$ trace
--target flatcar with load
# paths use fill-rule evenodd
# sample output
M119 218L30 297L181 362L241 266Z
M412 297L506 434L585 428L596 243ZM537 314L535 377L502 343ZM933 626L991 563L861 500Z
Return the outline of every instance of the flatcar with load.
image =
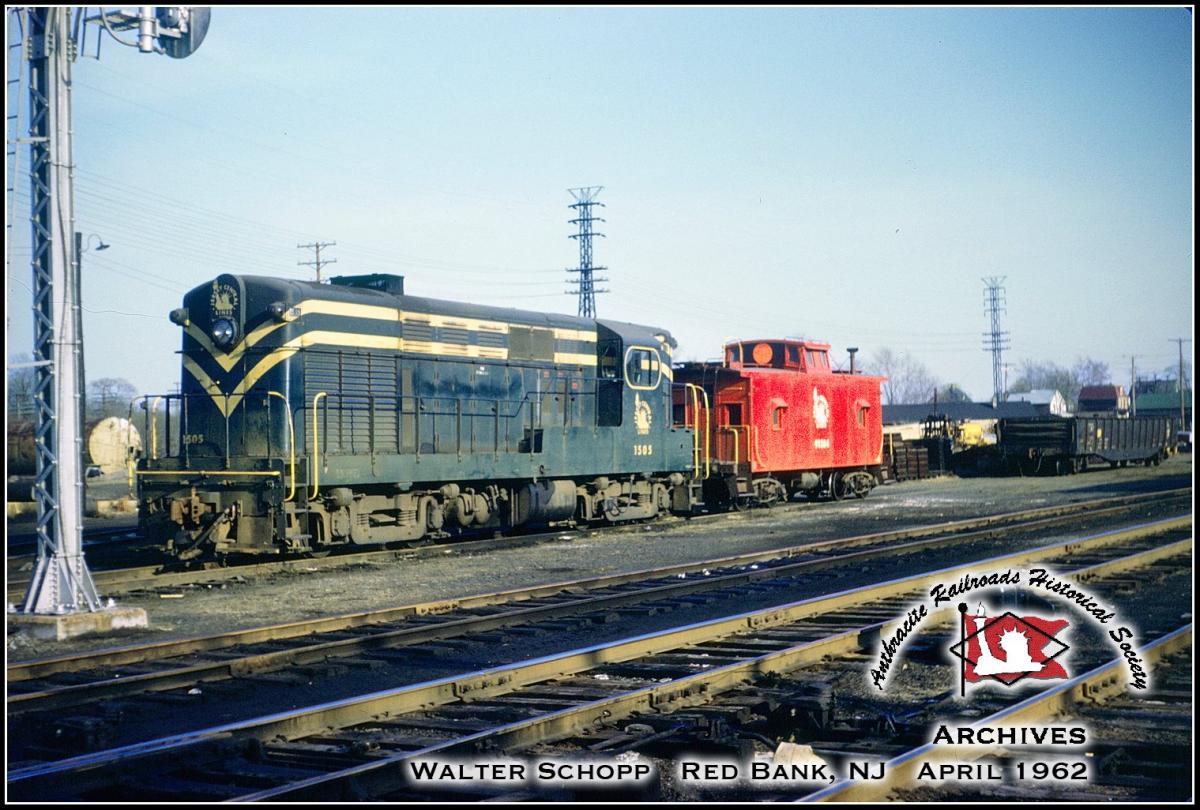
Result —
M662 328L404 296L402 277L377 275L334 278L329 284L225 274L189 292L171 318L182 330L182 389L146 415L175 421L180 440L158 457L143 458L137 471L142 525L147 535L183 559L206 554L317 552L338 546L418 540L477 530L503 530L570 520L611 523L652 517L670 509L689 510L700 496L690 471L694 441L689 430L672 424L672 336Z

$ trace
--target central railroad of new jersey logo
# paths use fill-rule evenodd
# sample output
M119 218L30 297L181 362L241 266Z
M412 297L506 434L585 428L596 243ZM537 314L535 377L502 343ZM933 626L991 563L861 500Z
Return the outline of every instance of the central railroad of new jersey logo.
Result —
M1067 678L1069 674L1058 659L1070 648L1055 636L1069 625L1067 619L1050 619L1034 616L1020 617L1009 611L995 617L968 614L966 603L960 603L959 608L962 618L960 641L950 647L951 653L960 659L963 692L967 682L975 683L991 679L1009 687L1026 678L1049 679Z

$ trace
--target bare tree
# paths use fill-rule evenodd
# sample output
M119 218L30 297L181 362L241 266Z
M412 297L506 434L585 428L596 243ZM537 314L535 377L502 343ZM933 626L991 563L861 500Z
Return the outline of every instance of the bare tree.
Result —
M1009 389L1009 393L1020 393L1038 389L1058 390L1073 408L1077 404L1080 389L1085 385L1097 385L1111 382L1111 374L1108 364L1091 358L1080 357L1072 368L1061 367L1051 361L1035 361L1028 359L1022 361L1018 378Z
M885 347L876 352L866 366L871 372L888 378L881 387L885 404L915 404L931 402L939 383L938 379L921 363L907 354L898 353L889 348Z
M942 386L937 389L938 402L953 403L972 402L971 398L961 387L954 383L950 383Z
M1075 375L1076 382L1081 386L1092 385L1102 385L1110 382L1112 378L1108 364L1091 358L1079 357L1073 370Z
M100 418L116 415L125 415L128 411L129 403L138 393L135 386L123 378L99 378L89 383L87 390L87 408L89 417Z
M14 420L33 419L35 412L33 395L36 382L36 370L30 366L22 368L10 368L7 373L7 384L8 394L7 403L9 419ZM25 364L31 362L31 357L27 353L10 358L10 362L14 364Z

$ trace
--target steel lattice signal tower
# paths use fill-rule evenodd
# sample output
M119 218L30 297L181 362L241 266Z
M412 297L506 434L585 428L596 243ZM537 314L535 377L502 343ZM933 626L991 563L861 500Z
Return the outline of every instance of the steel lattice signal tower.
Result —
M22 146L28 145L31 158L31 252L33 324L36 477L33 489L38 508L36 529L38 548L36 565L21 606L21 613L62 615L82 610L95 611L102 607L82 549L83 466L82 397L83 386L81 305L79 300L80 240L75 230L73 179L71 67L85 49L87 25L102 25L115 41L143 52L185 58L197 48L206 35L210 12L207 7L138 7L136 13L104 12L86 18L87 8L35 7L8 11L9 59L18 48L27 66L9 80L9 93L19 92L22 75L28 74L29 136L20 137L19 98L11 152L14 168L12 194L19 179L15 172ZM122 41L115 32L137 29L137 41Z
M990 320L990 332L984 333L984 350L992 352L994 402L1002 402L1006 394L1002 354L1003 350L1009 348L1008 332L1001 329L1001 314L1007 310L1003 283L1006 277L986 277L982 279L986 286L984 299L985 311Z
M578 226L578 232L569 237L578 240L580 256L578 268L567 269L567 273L578 273L574 288L568 290L568 294L578 294L578 313L580 317L592 318L596 316L595 293L605 293L605 289L595 290L595 281L606 282L608 278L594 278L593 273L597 271L606 271L607 267L592 267L592 236L605 237L603 233L594 233L592 227L594 222L602 222L606 220L593 216L592 207L597 205L604 207L603 203L596 202L595 198L604 187L597 186L567 189L576 201L570 207L576 210L576 217L568 222Z
M72 47L70 36L71 8L34 8L27 11L22 27L26 35L30 98L29 143L31 155L31 211L36 423L35 434L36 476L33 491L39 508L36 529L38 548L37 563L21 609L27 613L57 613L100 608L100 600L82 552L82 414L78 398L81 370L80 312L76 298L75 261L68 235L74 232L70 107Z

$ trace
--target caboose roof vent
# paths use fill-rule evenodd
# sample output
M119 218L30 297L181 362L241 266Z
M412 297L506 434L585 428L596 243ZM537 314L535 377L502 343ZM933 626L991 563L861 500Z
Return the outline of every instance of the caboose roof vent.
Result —
M349 276L341 276L330 278L330 284L332 285L371 289L385 292L395 295L404 295L404 277L397 274L373 274Z

